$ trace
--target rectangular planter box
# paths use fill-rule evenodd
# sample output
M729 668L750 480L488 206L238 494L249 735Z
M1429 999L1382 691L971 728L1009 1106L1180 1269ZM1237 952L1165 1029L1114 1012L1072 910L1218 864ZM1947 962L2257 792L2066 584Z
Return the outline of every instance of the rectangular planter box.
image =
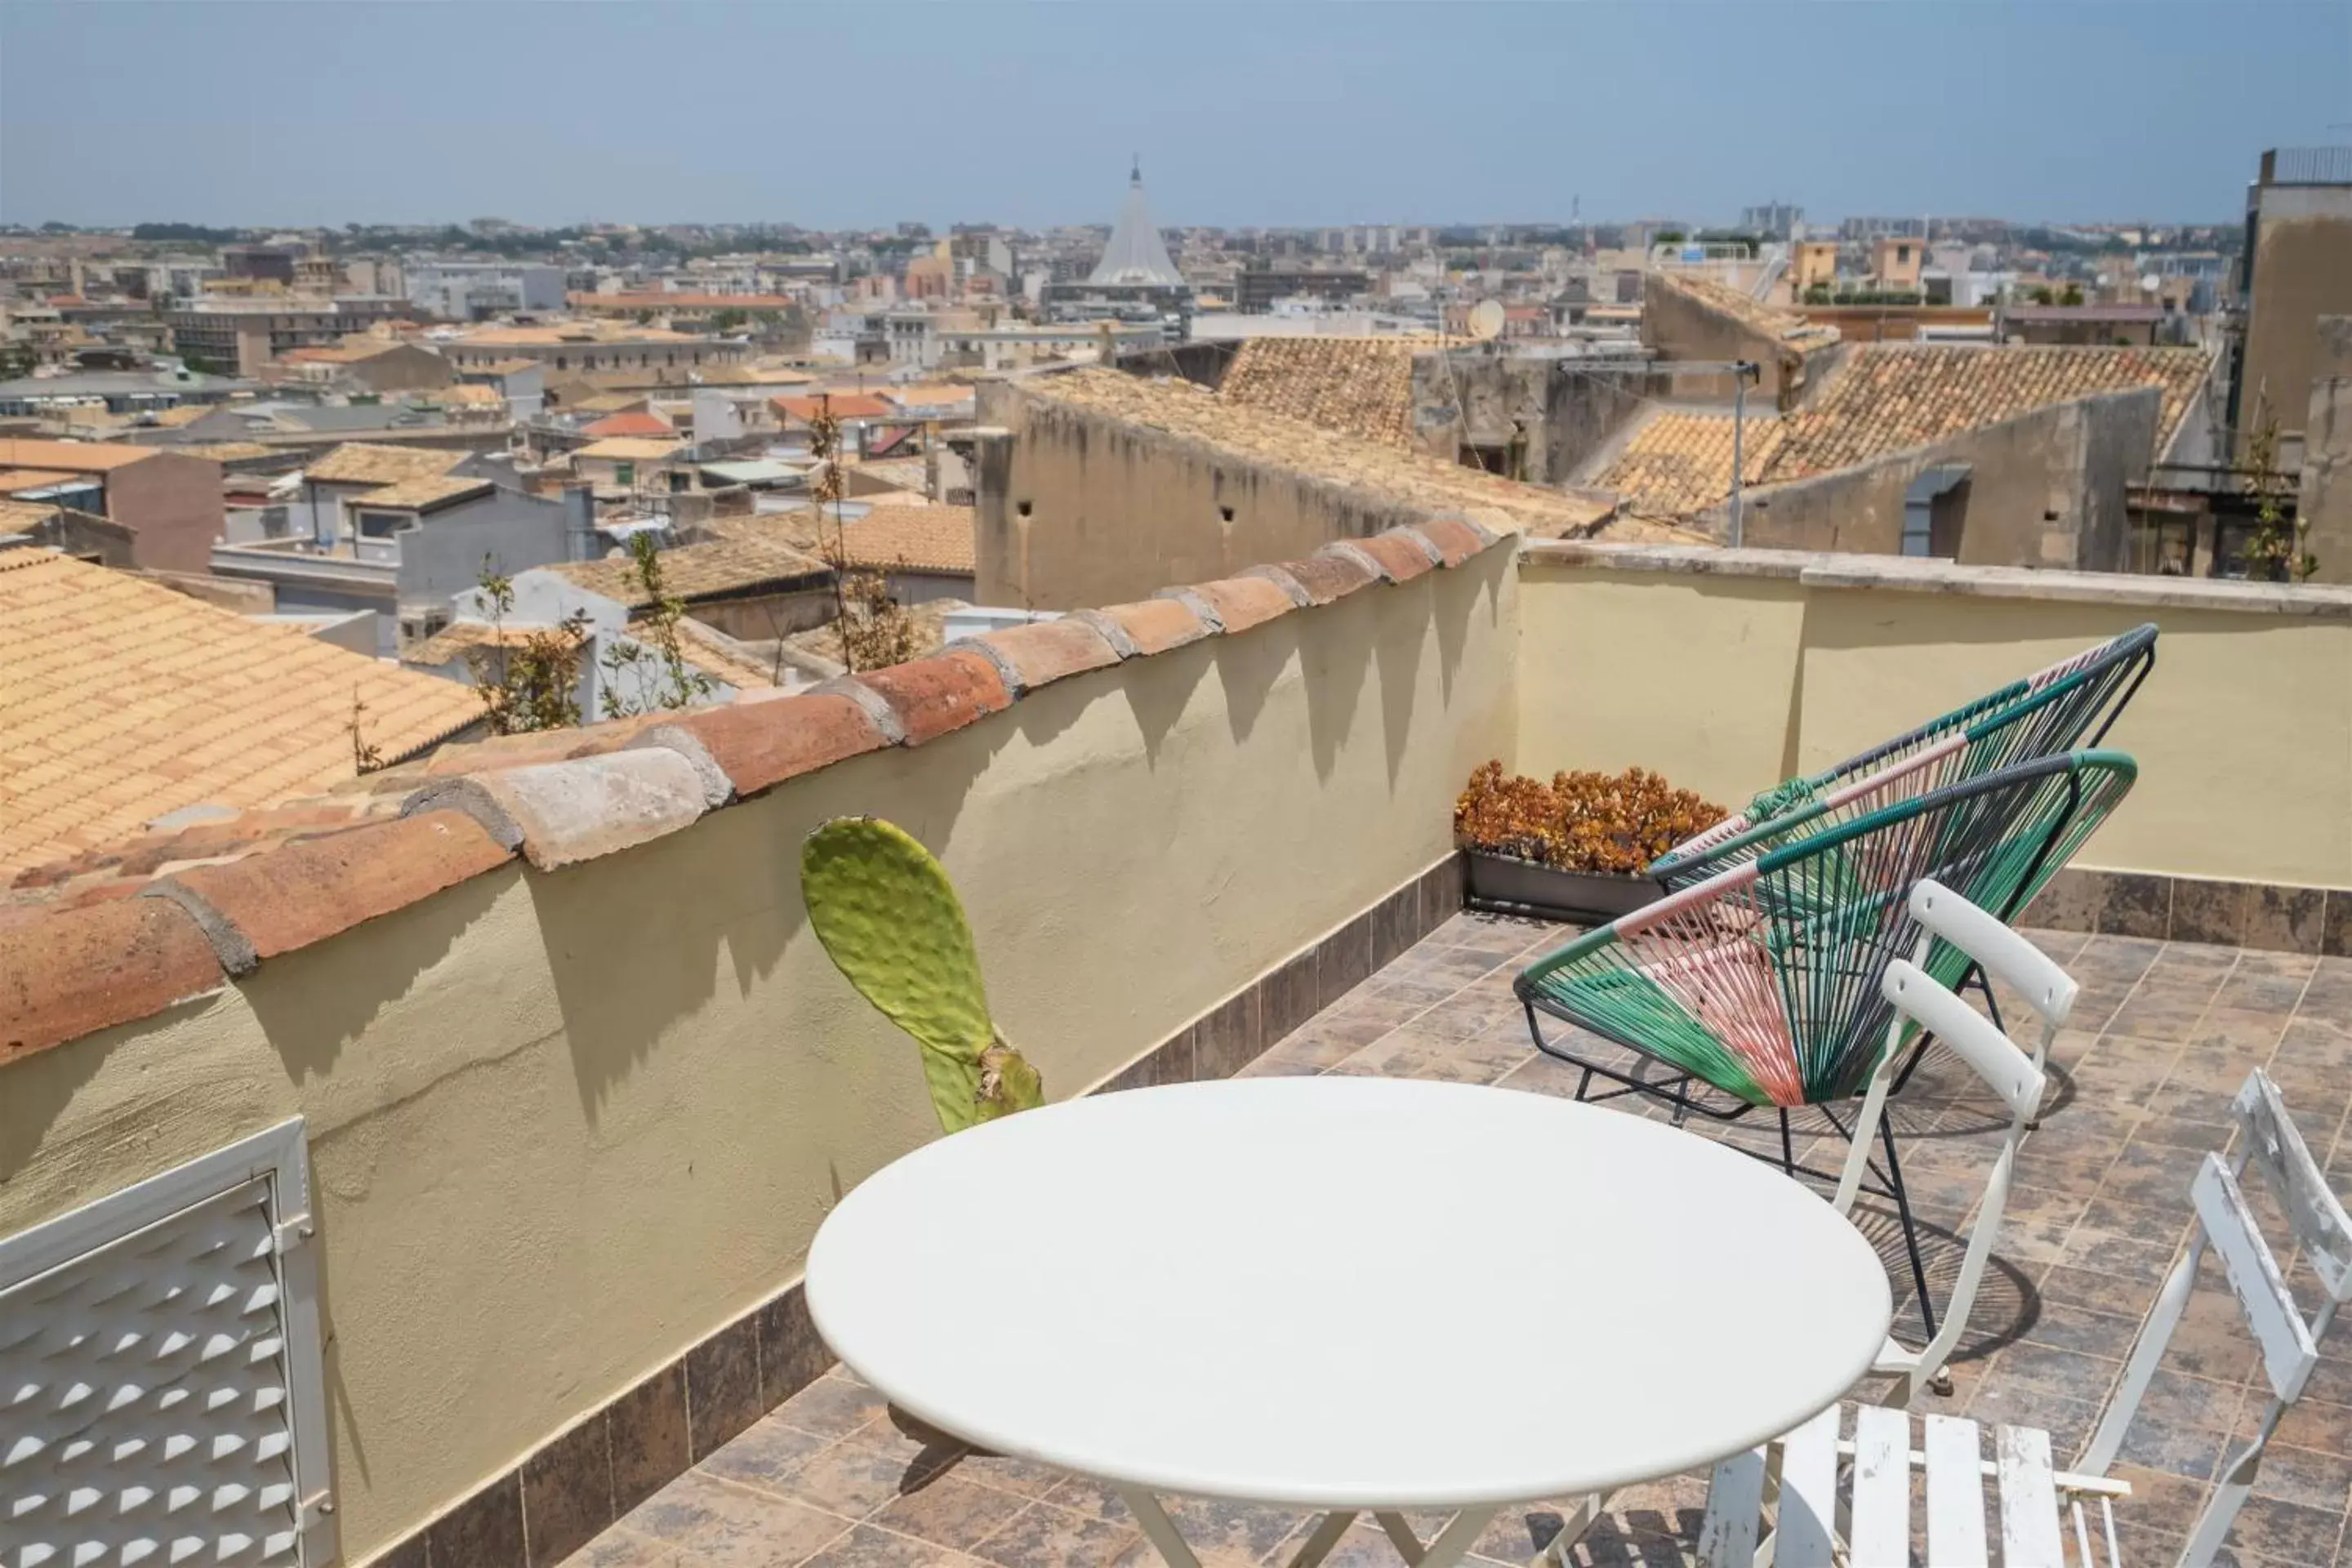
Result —
M1650 878L1569 871L1518 858L1465 849L1465 903L1473 909L1591 925L1601 924L1654 902L1664 895L1664 886Z

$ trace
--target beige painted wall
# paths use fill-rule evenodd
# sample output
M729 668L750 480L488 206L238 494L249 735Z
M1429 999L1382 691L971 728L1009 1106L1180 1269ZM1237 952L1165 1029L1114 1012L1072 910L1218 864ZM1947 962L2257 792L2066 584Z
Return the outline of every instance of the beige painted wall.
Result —
M1040 689L1010 711L915 750L870 754L807 776L650 846L544 876L510 867L264 967L231 993L15 1063L0 1083L0 1236L299 1112L310 1118L330 1337L328 1369L344 1550L357 1562L794 1278L814 1228L838 1194L936 1131L910 1044L856 1000L805 928L795 874L800 838L827 816L872 811L901 823L941 854L971 910L998 1018L1063 1096L1098 1079L1444 855L1454 795L1476 761L1515 754L1517 577L1509 550L1493 549L1462 568Z
M1012 438L983 445L975 475L976 599L980 604L1056 609L1097 606L1148 597L1164 584L1214 581L1255 564L1305 557L1325 543L1423 521L1427 507L1365 505L1362 497L1274 464L1257 462L1156 431L1148 434L1083 408L1029 396L1010 386L983 386L980 393L982 423L1013 431Z
M2084 866L2306 886L2352 887L2352 618L1809 585L1795 579L1528 565L1522 580L1521 768L1544 774L1557 768L1650 766L1731 806L1796 771L1817 771L2084 647L2151 619L2163 627L2155 670L2108 740L2139 759L2141 778L2130 800L2080 856Z

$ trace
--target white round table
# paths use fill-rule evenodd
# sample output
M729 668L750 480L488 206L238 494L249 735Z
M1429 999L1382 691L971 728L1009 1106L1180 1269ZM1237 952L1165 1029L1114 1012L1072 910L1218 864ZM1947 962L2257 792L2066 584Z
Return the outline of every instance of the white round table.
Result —
M1499 1504L1600 1493L1706 1465L1788 1431L1842 1396L1881 1349L1892 1310L1885 1268L1861 1234L1809 1189L1736 1151L1625 1112L1529 1093L1435 1082L1330 1077L1220 1081L1101 1095L1006 1118L922 1147L866 1180L825 1220L809 1252L805 1298L822 1336L848 1366L904 1410L967 1442L1113 1482L1171 1563L1191 1562L1151 1494L1187 1494L1326 1510L1332 1542L1356 1510L1465 1510L1424 1561L1454 1562Z

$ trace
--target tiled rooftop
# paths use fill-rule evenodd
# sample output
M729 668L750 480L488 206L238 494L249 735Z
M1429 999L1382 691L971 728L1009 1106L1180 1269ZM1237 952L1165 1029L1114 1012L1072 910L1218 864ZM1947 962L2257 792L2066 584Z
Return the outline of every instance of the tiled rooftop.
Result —
M1675 542L1696 537L1671 528L1618 517L1611 507L1579 496L1524 484L1258 408L1241 406L1187 381L1139 377L1111 370L1084 369L1019 383L1022 395L1165 431L1251 460L1283 466L1328 484L1362 490L1389 502L1437 512L1485 513L1498 529L1517 529L1533 537L1605 537L1614 540Z
M287 627L263 625L145 580L37 548L0 549L0 874L121 841L160 816L201 804L233 808L265 805L354 776L353 702L362 738L390 763L413 754L478 720L481 710L469 688L386 664Z
M2024 346L1994 348L1960 344L1869 344L1852 346L1808 405L1782 416L1748 415L1743 458L1746 484L1763 485L1807 478L1930 443L2054 404L2102 393L2155 385L2161 396L2157 446L2160 451L2184 419L2211 363L2200 349ZM1728 496L1732 467L1733 419L1723 414L1684 413L1663 407L1649 415L1592 481L1601 489L1622 492L1638 511L1672 517L1706 509Z
M783 537L747 524L730 528L720 539L664 551L659 557L666 588L686 601L739 594L772 584L797 584L819 578L829 569L823 561L790 545ZM579 586L634 608L648 604L634 562L625 557L612 556L594 561L560 563L544 568Z
M2060 1036L2045 1123L2026 1142L1990 1275L1953 1369L1953 1394L1922 1396L1921 1409L2048 1426L2062 1460L2080 1448L2161 1278L2189 1232L2189 1181L2203 1152L2227 1143L2227 1100L2252 1066L2268 1066L2315 1152L2352 1186L2352 1150L2344 1144L2352 1069L2352 961L2040 931L2032 934L2083 983L2071 1029ZM1003 1458L981 1457L902 1419L838 1366L627 1515L571 1562L597 1568L910 1564L1010 1568L1157 1564L1122 1505L1100 1485ZM1478 1082L1531 1093L1573 1094L1577 1072L1533 1050L1509 982L1521 964L1565 937L1566 929L1465 913L1356 987L1244 1069L1247 1074L1353 1073ZM2228 1439L2249 1432L2265 1397L2251 1339L2215 1270L2193 1301L2117 1470L2137 1490L2116 1509L2128 1560L2170 1561ZM2352 1484L2352 1339L2336 1338L2305 1399L2284 1423L2232 1538L2240 1568L2352 1564L2342 1536ZM2002 1115L1948 1059L1933 1057L1896 1102L1909 1180L1938 1292L1947 1291ZM1622 1492L1571 1559L1580 1563L1675 1564L1692 1561L1705 1478L1685 1477ZM1209 1568L1286 1562L1307 1525L1303 1514L1192 1501L1171 1510ZM1474 1563L1522 1564L1559 1529L1558 1503L1504 1510L1476 1544ZM1885 1257L1898 1292L1897 1335L1918 1340L1892 1214L1865 1206L1861 1220ZM1375 1526L1360 1520L1330 1563L1361 1568L1402 1561ZM1496 1301L1496 1326L1543 1354L1541 1331ZM1778 1138L1760 1114L1716 1135L1759 1148ZM1832 1165L1842 1147L1805 1136L1798 1157ZM1335 1279L1333 1309L1378 1281ZM1663 1116L1649 1101L1619 1099L1621 1112Z
M404 479L443 476L469 454L460 450L406 447L389 443L349 442L338 446L304 468L305 479L320 482L389 485Z
M1412 436L1412 366L1420 341L1397 338L1260 337L1245 341L1217 386L1217 395L1228 403L1282 415L1343 434L1409 450Z
M877 505L863 517L850 521L841 531L840 543L849 566L898 567L971 575L976 570L973 508L941 505Z

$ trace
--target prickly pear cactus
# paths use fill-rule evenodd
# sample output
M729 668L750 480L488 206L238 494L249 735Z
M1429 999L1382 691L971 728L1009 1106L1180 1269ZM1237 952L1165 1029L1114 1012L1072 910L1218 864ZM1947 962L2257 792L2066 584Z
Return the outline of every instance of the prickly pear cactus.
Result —
M830 820L807 837L802 853L802 882L812 925L836 966L868 1002L917 1040L935 1110L948 1132L1043 1103L1040 1076L993 1027L967 921L945 872L921 844L891 824L866 816Z

